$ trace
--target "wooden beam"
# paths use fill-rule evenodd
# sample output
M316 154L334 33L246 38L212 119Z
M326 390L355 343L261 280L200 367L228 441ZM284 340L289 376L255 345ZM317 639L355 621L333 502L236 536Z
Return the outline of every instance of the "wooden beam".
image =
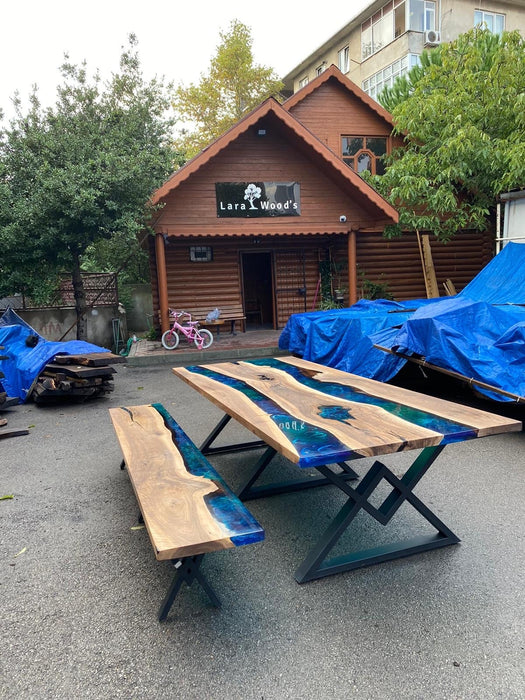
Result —
M426 368L434 370L470 385L478 387L507 397L520 404L525 404L525 397L511 393L489 384L466 376L451 370L448 370L428 362L423 358L418 358L383 347L375 344L374 347L385 352L389 353L407 360Z
M356 231L350 230L348 237L348 274L349 296L349 306L351 306L357 302L357 270L356 247Z
M155 239L155 246L159 303L160 311L161 331L164 332L169 329L169 314L168 299L167 278L165 252L165 243L163 234L157 232Z
M422 264L427 298L435 298L439 297L439 291L433 262L429 236L428 234L421 236L418 230L417 236Z

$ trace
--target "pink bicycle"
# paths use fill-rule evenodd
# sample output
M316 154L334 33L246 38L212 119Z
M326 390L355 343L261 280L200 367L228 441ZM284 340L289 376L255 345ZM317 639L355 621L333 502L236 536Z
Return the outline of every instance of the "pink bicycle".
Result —
M213 335L208 329L199 329L199 321L193 321L190 313L182 311L177 311L170 309L169 314L170 318L174 320L171 328L163 333L161 340L163 347L168 350L173 350L177 348L180 341L180 337L179 333L181 333L187 338L188 342L194 342L198 349L201 350L209 348L213 342ZM189 317L185 325L181 325L178 320L184 316Z

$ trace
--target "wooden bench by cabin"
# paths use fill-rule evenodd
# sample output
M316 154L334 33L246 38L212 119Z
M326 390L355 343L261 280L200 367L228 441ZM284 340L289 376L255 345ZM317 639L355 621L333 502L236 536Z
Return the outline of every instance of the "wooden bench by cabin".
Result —
M158 613L159 622L165 619L183 582L190 586L196 578L215 606L221 603L199 568L205 553L257 542L264 539L264 531L246 507L233 493L203 455L160 403L108 409L124 456L121 468L126 466L157 560L168 560L174 563L177 571Z
M218 307L221 312L218 321L206 321L206 316L214 309L198 307L188 309L195 321L198 320L201 326L209 328L217 328L217 334L219 337L221 325L230 324L230 331L232 335L236 335L235 327L236 321L240 322L241 331L245 332L245 326L246 316L241 302L219 305L218 303Z

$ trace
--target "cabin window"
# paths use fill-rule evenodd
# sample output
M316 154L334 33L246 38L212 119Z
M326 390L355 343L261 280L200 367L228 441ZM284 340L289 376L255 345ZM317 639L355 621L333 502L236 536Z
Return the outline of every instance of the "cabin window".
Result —
M348 45L342 49L338 53L338 66L342 73L347 73L349 70L349 47Z
M211 246L190 246L190 262L211 262L213 259L213 251Z
M364 171L368 171L373 174L381 175L385 173L385 168L383 159L387 152L387 137L380 137L342 136L342 155L343 161L349 165L353 170L359 173Z

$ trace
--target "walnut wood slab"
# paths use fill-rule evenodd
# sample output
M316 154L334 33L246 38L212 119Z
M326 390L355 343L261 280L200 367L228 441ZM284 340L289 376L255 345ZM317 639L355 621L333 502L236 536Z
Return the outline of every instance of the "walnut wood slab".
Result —
M258 523L160 404L108 409L110 414L144 521L158 560L174 559L232 547L263 539L265 533Z
M302 467L309 467L352 459L450 443L494 434L522 430L521 422L347 373L293 357L267 359L173 368L175 374L290 460Z

